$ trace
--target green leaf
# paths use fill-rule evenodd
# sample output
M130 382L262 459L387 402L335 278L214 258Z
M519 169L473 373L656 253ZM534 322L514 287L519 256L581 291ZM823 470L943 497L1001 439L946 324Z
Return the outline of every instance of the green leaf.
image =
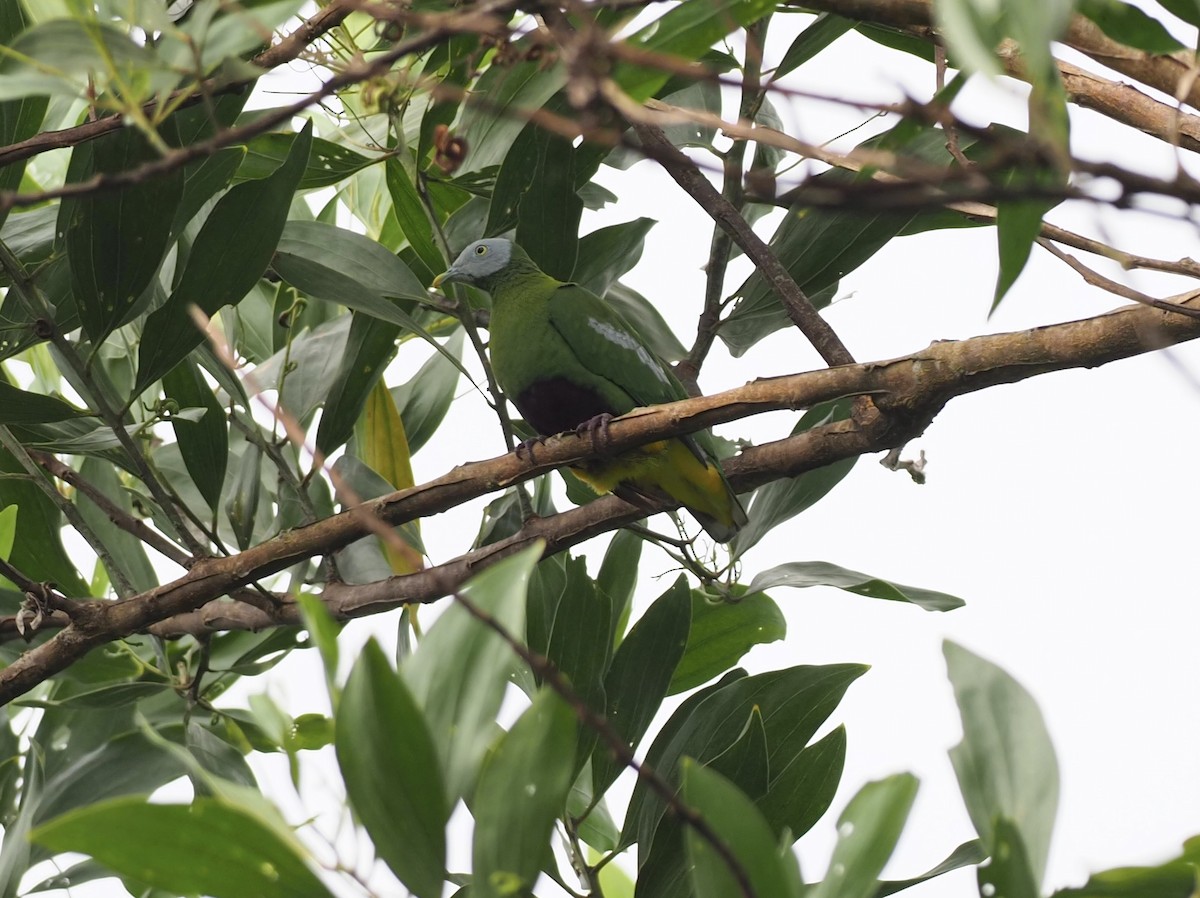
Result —
M993 312L1024 269L1032 250L1033 245L1039 235L1045 213L1055 203L1037 200L1019 200L998 203L996 220L999 257L999 271L991 308Z
M565 84L566 74L561 63L546 67L542 60L519 61L509 66L490 65L476 83L472 93L489 98L488 102L467 104L456 132L467 141L468 153L458 173L459 177L501 164L528 120L530 113L540 108ZM530 46L529 39L514 42L511 50L522 53Z
M566 812L570 818L578 820L578 832L581 839L592 848L606 852L616 850L619 843L620 832L615 823L603 797L596 797L592 787L593 773L590 761L583 766L573 784L567 799Z
M534 134L533 176L528 189L520 199L515 239L547 274L564 280L569 278L575 266L579 250L578 232L584 204L575 191L577 152L571 141L535 125L529 125Z
M460 369L449 362L444 355L437 353L426 361L411 380L390 390L404 425L410 451L413 455L434 435L449 409L458 387L460 376ZM457 359L461 356L464 337L463 331L459 328L445 344L445 350Z
M906 53L931 64L935 63L935 48L933 44L908 32L870 24L865 22L857 22L854 29L864 37L884 47Z
M1030 694L1003 670L948 640L943 647L962 720L964 739L949 752L968 811L988 854L997 857L998 841L996 822L1000 817L1010 822L1022 839L1034 882L1039 884L1044 874L1048 848L1058 804L1059 776L1055 753L1039 709Z
M751 707L749 715L734 742L704 765L727 779L748 798L761 798L767 791L770 773L765 727L759 707ZM655 831L648 856L639 868L638 887L639 894L667 898L683 898L689 878L689 872L684 862L686 855L686 826L672 814L662 819ZM680 777L691 759L685 757L681 763Z
M899 881L881 881L878 889L875 894L875 898L882 898L946 873L967 866L977 865L987 858L987 854L978 838L959 845L944 861L925 873L913 878Z
M752 707L748 718L739 736L729 748L710 760L706 766L727 778L749 797L754 799L761 798L768 789L770 778L767 737L760 707ZM688 758L681 762L686 765Z
M27 28L10 44L0 46L0 100L11 100L42 95L86 98L90 88L97 97L110 89L128 101L139 102L178 78L159 65L155 54L115 27L95 21L59 18ZM133 87L135 92L125 93L119 87Z
M933 9L937 30L945 36L947 47L959 67L969 72L981 72L993 77L1001 76L1002 71L993 49L1005 37L1003 4L988 3L983 0L934 0Z
M210 774L249 788L257 788L257 783L252 772L241 751L215 731L217 727L227 732L225 727L219 722L205 726L193 719L185 725L185 746L199 765Z
M57 422L89 415L89 411L79 409L60 399L54 397L26 391L0 380L0 425L15 425Z
M0 450L0 475L18 475L14 477L0 476L0 508L17 505L20 524L8 559L13 566L36 581L52 581L67 597L85 597L89 595L88 584L79 574L63 545L61 535L63 520L60 510L36 484L24 478L25 471L6 450Z
M831 857L825 879L811 892L812 898L872 898L877 888L877 878L892 853L904 827L918 788L918 780L910 774L904 773L866 784L850 801L838 822L838 839Z
M204 414L199 420L193 421L177 416L170 419L182 459L190 477L214 514L218 507L227 466L229 446L229 435L224 409L203 377L198 366L190 360L186 359L163 376L163 388L165 396L176 403L180 409L195 408L204 409Z
M350 803L372 839L377 852L406 887L420 898L437 898L442 892L446 846L445 828L449 813L437 756L427 724L403 679L391 668L378 644L370 639L353 668L337 709L335 744Z
M240 147L230 147L221 150L199 162L184 167L184 183L183 194L171 225L171 235L178 236L212 197L228 186L243 157L244 149Z
M397 222L406 239L425 269L417 274L423 286L431 283L433 277L445 269L446 261L434 242L433 227L413 180L414 176L399 158L394 156L388 158L385 164L386 181Z
M133 704L144 698L161 695L170 690L170 686L162 682L125 682L112 684L79 692L57 701L44 701L36 699L21 699L16 703L23 706L49 708L51 707L96 710L114 709Z
M1074 13L1075 0L1015 0L1004 5L1007 30L1020 46L1024 73L1032 85L1029 100L1029 134L1057 156L1058 166L1065 175L1069 161L1069 121L1067 111L1067 98L1058 64L1053 54L1052 43L1061 37Z
M818 310L827 306L833 298L840 278L863 264L900 233L911 231L915 223L929 217L932 213L904 211L867 212L850 209L796 208L790 209L770 241L771 248ZM790 323L766 278L757 270L733 293L740 299L717 333L733 355L739 356L764 337ZM945 147L945 133L938 128L916 128L906 120L889 131L861 143L861 149L884 149L901 156L912 156L926 164L951 167L955 164ZM860 181L867 175L835 170L818 175L817 182L835 185ZM968 139L960 144L965 153L973 143ZM942 224L946 217L938 213L934 220Z
M781 849L770 828L749 798L728 779L688 758L682 760L683 799L704 817L716 836L740 864L742 871L755 895L799 898L802 892L798 868L789 848ZM686 827L685 841L688 859L692 865L691 878L696 898L735 898L744 894L728 863L707 839L693 827Z
M294 139L288 161L269 177L233 187L218 201L196 238L180 281L165 305L151 314L146 322L139 353L137 389L138 393L176 365L186 354L202 342L203 336L191 320L189 309L194 304L210 317L223 306L239 302L262 276L279 241L301 173L306 163L313 129L310 121ZM230 241L229 234L240 234L242 239Z
M675 669L667 694L671 695L691 689L720 675L735 665L753 646L783 639L786 633L786 621L776 603L762 592L733 597L729 600L707 594L700 589L691 592L691 627L684 652Z
M752 171L757 170L760 174L764 171L773 173L788 154L782 148L763 141L757 141L755 147L751 167ZM787 127L768 97L764 97L754 118L755 124L762 128L767 128L782 133L786 133ZM749 212L753 215L766 213L766 208L762 206L751 206Z
M386 545L378 535L368 535L340 550L336 556L342 577L351 583L366 583L384 579L396 573L408 573L420 569L423 550L417 521L413 521L396 528L405 545L403 549ZM394 492L397 487L355 455L343 453L333 465L332 472L339 482L339 499L347 506Z
M907 213L868 213L850 210L809 209L801 212L789 211L770 242L771 248L818 311L832 300L840 276L858 267L894 238L912 216ZM718 333L733 355L739 356L760 339L788 323L777 299L762 275L756 271L735 291L739 298Z
M295 750L318 750L335 742L334 721L318 713L306 713L295 718L290 736L289 747Z
M205 11L208 15L200 15L195 9L181 27L189 41L182 48L184 64L192 68L197 66L206 73L227 59L238 57L261 47L268 41L264 38L298 12L303 0L266 0L266 2L246 2L233 7L214 2ZM197 45L200 49L199 60L195 59ZM202 0L197 6L208 5Z
M302 634L295 629L287 628L254 633L230 631L213 636L210 645L210 668L215 671L224 671L252 676L269 669L268 665L272 664L286 656L292 649L302 645L301 638Z
M521 203L525 196L533 187L537 172L538 151L538 127L530 122L522 129L505 156L497 172L487 211L487 217L483 232L485 236L500 235L515 228L519 220Z
M1093 874L1083 887L1061 889L1053 893L1052 898L1190 898L1195 895L1197 866L1200 862L1200 838L1194 837L1185 842L1181 856L1160 865L1152 866L1120 867Z
M177 894L204 894L219 898L327 898L330 894L306 863L305 851L293 840L286 840L244 809L217 799L198 797L189 805L149 804L141 797L117 799L87 806L36 828L29 837L55 851L84 852L119 874ZM162 839L163 833L171 833L171 839Z
M685 702L673 715L649 749L645 761L662 775L670 776L685 755L705 764L722 753L739 737L753 708L759 706L767 733L767 742L770 752L768 770L784 770L800 755L812 736L840 701L847 687L867 669L861 665L799 666L735 680L706 693L699 703ZM640 781L635 785L626 819L623 842L637 841L644 857L666 808Z
M58 210L52 203L26 210L17 210L7 219L0 235L12 253L18 257L28 268L49 260L55 246ZM69 292L69 278L65 276L67 267L65 262L52 275L50 271L41 274L39 280L45 290L47 277L62 275L63 293ZM3 276L3 283L8 284L9 280L6 272ZM17 296L9 294L9 301L15 300ZM11 314L6 314L5 318L12 318Z
M439 756L450 803L469 791L488 745L515 657L510 646L498 635L456 602L443 613L412 655L405 662L401 670L423 710ZM543 544L538 543L492 566L469 581L463 591L471 601L516 637L523 632L526 593L533 568L543 551Z
M687 643L690 625L691 601L685 578L681 575L672 586L651 605L630 631L617 650L605 680L607 703L606 717L612 728L632 749L636 749L667 694L672 675ZM598 745L593 754L593 789L596 794L604 793L622 770L605 745Z
M11 505L0 509L0 558L8 560L14 544L16 535L16 526L19 508L15 505ZM0 729L0 738L3 734L3 729ZM1 579L0 582L9 582Z
M248 379L246 386L252 393L282 385L279 404L298 421L304 422L326 396L338 370L351 320L347 314L329 320L291 340L290 349L286 346L257 367L252 381Z
M1109 37L1128 46L1153 54L1168 54L1188 48L1170 34L1163 24L1140 9L1121 0L1077 0L1076 9L1079 13L1092 21ZM1196 5L1189 3L1192 13L1196 13Z
M1022 835L1011 821L1002 816L994 820L992 854L990 861L978 867L977 876L981 895L997 895L1006 898L1040 898L1040 891L1032 871Z
M528 893L551 856L549 842L555 821L563 812L572 780L576 732L575 718L571 709L556 693L544 688L508 733L501 738L481 774L472 807L475 814L472 891L473 898L499 898Z
M187 773L178 757L151 741L141 731L121 732L122 721L130 711L120 711L121 705L111 705L87 713L69 705L58 713L56 723L71 721L72 739L78 738L81 745L46 766L46 781L33 813L33 823L40 824L78 809L83 812L110 799L136 794L143 795ZM90 749L86 737L89 724L96 727L95 736L100 745ZM69 696L55 694L57 702L66 701ZM47 727L47 732L53 732L54 725ZM106 687L118 685L108 681ZM78 692L92 691L86 687Z
M794 40L775 69L773 78L779 78L801 66L817 55L842 36L855 27L855 21L829 13L820 13Z
M565 676L580 699L595 712L603 713L605 706L605 678L612 656L612 602L587 574L586 560L563 555L541 562L530 585L526 628L528 648L550 660L561 674ZM580 741L578 763L581 767L597 737L589 728ZM542 579L541 574L551 564L557 568L553 590L539 590L534 588Z
M49 98L45 96L28 96L23 98L0 102L0 146L11 146L36 134L46 115ZM0 45L12 45L17 37L29 26L29 20L20 2L0 4ZM14 190L20 186L26 167L26 160L14 162L0 168L0 191ZM9 210L2 210L0 214L0 226L5 220Z
M327 456L348 441L365 406L368 397L395 351L395 343L400 331L399 326L361 313L352 313L349 332L338 370L327 395L316 438L316 448Z
M154 278L169 244L170 226L183 194L184 172L178 168L163 175L115 190L102 191L76 198L64 198L59 212L60 231L64 232L76 303L85 332L96 346L122 322ZM74 149L87 159L80 167L72 160L72 172L80 181L99 174L129 171L159 158L160 154L135 127L125 128ZM167 121L170 132L162 135L169 142L177 142L173 122Z
M793 840L800 838L823 816L833 802L844 767L846 748L846 734L844 726L838 726L820 740L806 747L783 770L772 770L772 781L766 794L757 801L758 806L778 836L786 834Z
M411 316L413 306L427 301L428 297L424 288L405 263L368 237L325 223L292 221L284 231L274 261L274 268L283 278L309 296L345 306L399 326L420 336L459 369L466 373L460 361L454 357Z
M237 461L231 489L225 505L225 511L239 548L244 552L253 543L260 513L263 481L262 471L264 454L263 449L258 443L247 442L241 456ZM269 512L269 502L262 509Z
M1159 4L1170 12L1191 25L1200 26L1200 4L1195 0L1159 0Z
M713 125L703 121L704 116L720 118L722 113L720 87L715 78L698 81L676 75L658 91L664 104L695 113L702 121L695 121L684 115L677 124L664 124L661 129L666 140L679 148L704 148L716 152L713 144L719 132ZM640 140L635 131L626 131L622 145L618 145L603 161L608 166L624 172L646 157L640 148ZM736 61L726 54L713 50L705 54L699 62L712 73L727 71L736 66ZM723 56L722 62L714 61L713 56Z
M183 168L184 180L183 193L170 228L172 237L177 237L217 192L223 190L229 183L245 155L245 146L235 146L222 149L213 154L194 161ZM176 124L180 146L190 145L211 138L219 129L231 127L244 107L250 92L240 91L211 98L210 102L180 109L170 118Z
M673 8L635 33L627 42L637 49L677 57L686 62L695 61L732 30L751 24L772 11L775 4L766 0L715 0L707 3L683 3ZM650 67L624 62L615 67L612 76L617 85L639 103L654 95L669 79L669 74L661 67Z
M657 221L643 217L632 221L600 228L579 239L579 254L570 279L603 298L620 277L636 266L642 255L646 235Z
M99 507L82 492L76 492L75 499L80 515L98 536L128 578L133 588L139 591L146 591L158 585L159 579L140 539L114 523L107 510ZM88 456L79 467L80 476L110 500L114 506L135 517L132 501L122 486L115 466L106 460Z
M848 475L858 460L858 456L853 456L792 477L771 482L756 490L747 510L748 523L736 536L733 545L733 556L740 557L777 526L808 509L823 498ZM796 435L832 422L846 419L850 417L851 399L841 399L815 406L804 414L790 432Z
M314 137L306 166L297 185L297 190L317 189L339 183L357 172L378 161L319 137ZM280 168L288 158L295 135L289 132L273 132L255 136L246 144L241 163L232 179L234 185L250 180L256 180L268 177Z
M749 595L779 586L802 588L817 586L832 586L867 597L912 603L928 611L949 611L964 605L963 600L951 595L918 587L907 586L848 569L827 562L816 561L786 563L766 570L755 576L747 591Z
M637 583L637 576L643 543L642 537L630 530L622 529L615 533L606 550L597 578L597 586L611 598L613 605L613 627L612 640L615 646L623 640L631 606L631 602Z
M337 676L339 655L339 645L337 640L341 627L332 617L326 605L317 597L305 592L300 592L296 599L303 617L304 625L321 656L327 683L331 688L331 695L335 694L332 688Z

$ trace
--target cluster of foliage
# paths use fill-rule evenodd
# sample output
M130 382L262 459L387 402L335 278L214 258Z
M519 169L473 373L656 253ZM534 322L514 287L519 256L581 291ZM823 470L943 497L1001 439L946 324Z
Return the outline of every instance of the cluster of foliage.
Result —
M612 535L593 579L553 504L596 499L564 472L507 489L486 508L475 542L430 575L417 519L390 531L337 510L414 487L411 459L434 436L473 370L492 399L508 446L527 434L487 383L485 294L437 297L428 286L469 240L510 233L548 273L577 281L619 307L657 352L694 378L715 338L739 356L792 320L774 281L759 272L729 289L723 279L733 242L718 231L699 341L685 348L650 301L622 283L654 222L641 218L579 236L582 212L620 201L593 180L602 165L626 167L646 149L629 126L639 110L667 105L685 118L662 129L670 143L716 156L726 172L722 193L748 227L773 205L796 204L770 239L770 250L817 309L831 300L839 278L906 233L995 223L1001 258L997 302L1022 269L1048 209L1070 192L1066 97L1050 44L1075 12L1068 0L944 1L934 11L962 72L998 73L995 45L1015 38L1031 84L1032 133L946 129L946 105L915 106L859 148L860 170L821 173L791 199L772 193L776 176L797 158L769 98L777 82L852 31L935 63L934 42L908 30L753 0L687 0L666 10L640 3L356 3L296 1L8 0L0 5L0 524L3 715L0 719L0 896L38 893L117 876L131 895L296 896L393 889L381 867L366 882L336 863L322 863L260 791L248 755L283 752L299 777L305 752L333 747L359 834L413 895L435 898L452 883L474 897L530 894L543 874L571 895L873 898L976 864L981 896L1037 897L1058 802L1055 754L1031 697L1001 670L953 644L945 651L965 730L952 758L978 836L917 880L879 881L918 790L908 773L865 785L844 808L825 879L805 883L791 847L829 810L841 777L847 736L840 726L817 738L862 665L798 666L751 676L737 665L753 646L784 637L784 618L766 589L823 585L945 612L961 600L818 562L785 564L737 583L746 551L830 492L854 465L854 456L777 477L743 496L751 519L717 569L690 544L640 527ZM241 707L223 694L302 648L322 655L332 713L291 716L261 693ZM372 641L342 677L336 632L346 617L446 595L447 608L413 645L405 610L396 664ZM1160 868L1103 872L1071 896L1191 895L1197 846ZM1181 49L1154 18L1115 0L1087 0L1077 10L1132 52L1161 55ZM251 85L268 69L303 58L325 67L325 86L284 107L247 109ZM884 160L916 177L919 203L873 208L806 204L832 194L859 201ZM462 800L475 820L470 871L446 871L448 820ZM631 623L638 566L688 571ZM741 83L740 115L761 130L718 141L723 81ZM811 407L794 425L797 436L855 420L852 400ZM792 32L780 65L763 73L760 50L773 16ZM390 363L436 349L411 381L388 385ZM626 769L637 773L619 824L606 796ZM507 732L495 720L511 683L527 698ZM189 803L150 802L156 788L187 777ZM1000 198L991 219L952 206L978 196ZM531 509L554 546L524 536ZM636 845L636 878L611 861ZM661 727L650 726L670 696L683 696ZM1195 23L1200 9L1171 2L1170 10ZM968 76L960 73L939 94L948 103ZM473 497L498 489L481 474Z

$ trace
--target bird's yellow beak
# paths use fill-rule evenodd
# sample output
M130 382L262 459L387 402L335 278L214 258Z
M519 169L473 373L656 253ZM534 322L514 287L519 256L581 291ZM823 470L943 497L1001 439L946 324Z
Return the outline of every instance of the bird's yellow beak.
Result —
M444 283L447 276L448 272L443 272L435 277L430 285L434 288L439 288Z

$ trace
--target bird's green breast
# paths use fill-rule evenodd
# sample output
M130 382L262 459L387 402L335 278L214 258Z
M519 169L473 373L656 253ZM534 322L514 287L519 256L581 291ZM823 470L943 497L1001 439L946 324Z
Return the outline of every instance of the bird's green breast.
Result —
M563 285L552 278L544 276L499 285L493 294L493 306L490 327L490 355L494 374L502 390L514 403L533 428L546 435L569 429L603 412L621 414L633 408L633 403L600 373L590 370L582 364L550 320L550 300Z

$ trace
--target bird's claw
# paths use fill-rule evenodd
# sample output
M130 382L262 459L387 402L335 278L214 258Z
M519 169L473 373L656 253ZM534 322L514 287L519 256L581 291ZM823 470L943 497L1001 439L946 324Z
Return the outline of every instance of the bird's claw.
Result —
M536 460L534 450L535 445L544 445L546 441L546 437L542 436L538 436L523 440L516 445L514 451L518 459L522 458L523 454L527 453L531 464L536 464Z
M608 412L603 412L582 423L575 428L576 435L580 437L587 435L592 440L593 448L599 451L604 451L608 442L608 427L614 416Z

